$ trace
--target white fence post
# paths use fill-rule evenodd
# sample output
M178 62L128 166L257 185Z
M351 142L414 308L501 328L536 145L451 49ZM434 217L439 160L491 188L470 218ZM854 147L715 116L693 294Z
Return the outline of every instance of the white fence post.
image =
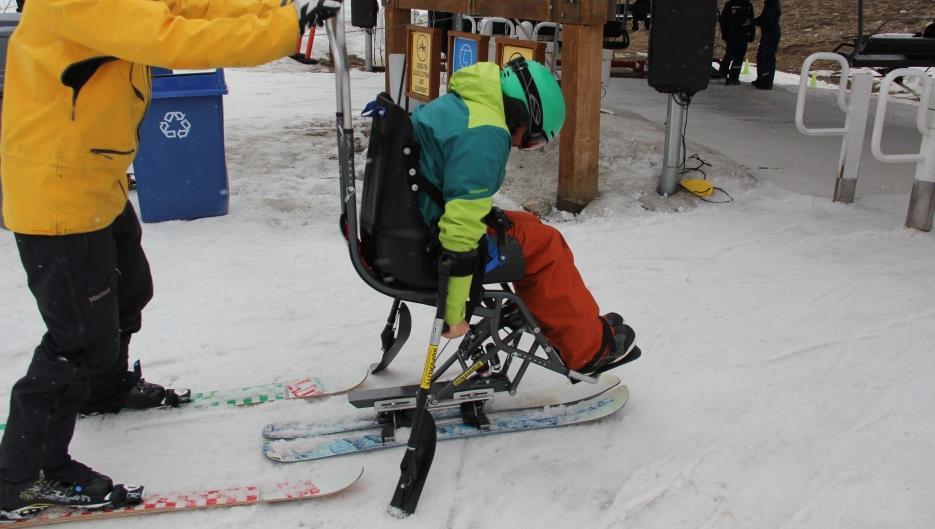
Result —
M846 59L839 54L823 52L810 55L802 65L795 117L796 126L801 133L813 136L828 136L839 135L843 137L838 169L833 198L834 202L853 203L867 125L872 91L872 73L859 73L854 76L850 90L847 89L850 69ZM840 128L810 129L804 123L805 103L808 86L809 74L812 64L819 60L829 60L841 64L841 78L839 84L837 97L838 105L845 114L845 126ZM850 101L846 98L849 91Z
M916 170L905 226L923 231L930 231L933 226L933 215L935 215L935 81L926 72L907 68L893 70L886 76L880 86L880 94L871 142L871 148L874 155L879 161L887 163L916 163ZM882 138L889 96L889 88L897 77L916 77L921 80L923 87L922 96L919 103L916 122L922 137L921 150L915 154L888 155L882 151Z

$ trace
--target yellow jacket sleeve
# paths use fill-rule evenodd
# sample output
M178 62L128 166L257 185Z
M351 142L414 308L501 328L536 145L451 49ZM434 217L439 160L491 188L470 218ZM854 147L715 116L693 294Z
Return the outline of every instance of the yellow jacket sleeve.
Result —
M473 250L477 247L477 243L487 230L482 218L490 212L492 205L492 197L474 200L458 199L452 200L446 203L444 212L439 221L439 241L444 249L454 252L464 252ZM458 323L466 318L466 306L472 280L472 276L450 277L445 310L445 322L451 325Z
M252 14L261 15L272 9L280 7L292 2L290 0L159 0L169 8L170 13L192 19L211 19L225 17L236 17L246 14Z
M190 18L172 13L166 3L149 0L50 0L47 5L48 13L45 19L54 32L69 40L105 55L137 63L170 68L191 69L259 65L287 55L293 51L298 33L298 17L292 5L270 8L263 2L256 2L257 13L244 13L234 16L211 18ZM219 6L222 0L182 0L175 8L205 15L225 12ZM236 0L230 7L232 11L243 10L244 0Z

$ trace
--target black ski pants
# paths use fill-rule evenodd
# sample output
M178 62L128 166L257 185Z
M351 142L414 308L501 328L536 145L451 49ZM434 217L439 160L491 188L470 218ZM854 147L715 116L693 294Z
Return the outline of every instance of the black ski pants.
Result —
M776 66L776 57L781 36L780 27L773 28L763 28L757 54L757 83L767 87L771 87L774 81Z
M119 411L129 389L139 379L128 371L128 347L131 335L141 328L141 311L152 297L152 282L149 265L141 246L141 226L132 205L128 202L123 212L105 229L88 233L60 236L14 235L29 285L47 329L24 376L12 388L9 417L0 447L0 478L11 483L35 479L41 469L55 468L69 461L68 446L72 437L79 409L90 407L97 411Z
M736 40L729 40L725 42L726 48L726 52L721 64L720 73L730 81L739 81L743 65L747 51L748 43L746 39L738 39Z

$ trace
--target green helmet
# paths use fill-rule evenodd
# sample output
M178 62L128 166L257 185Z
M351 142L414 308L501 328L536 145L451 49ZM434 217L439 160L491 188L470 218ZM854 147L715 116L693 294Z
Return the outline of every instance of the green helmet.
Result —
M529 115L529 125L525 144L548 142L558 135L564 123L566 114L566 106L561 88L547 67L539 62L518 57L507 64L501 72L501 88L505 96L516 99L523 102Z

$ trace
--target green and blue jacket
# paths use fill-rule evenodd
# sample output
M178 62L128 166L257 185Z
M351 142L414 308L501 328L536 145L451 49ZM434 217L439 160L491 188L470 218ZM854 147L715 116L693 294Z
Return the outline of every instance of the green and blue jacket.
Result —
M451 78L447 94L416 110L412 116L415 135L421 149L420 168L422 175L440 190L444 198L444 210L423 192L420 198L420 210L428 225L439 225L439 237L442 248L454 252L472 251L486 231L483 219L491 210L493 194L502 186L511 145L511 137L506 122L500 82L500 69L495 63L484 62L458 70ZM465 318L465 304L469 294L471 277L451 277L445 311L445 321L450 324L458 323Z

